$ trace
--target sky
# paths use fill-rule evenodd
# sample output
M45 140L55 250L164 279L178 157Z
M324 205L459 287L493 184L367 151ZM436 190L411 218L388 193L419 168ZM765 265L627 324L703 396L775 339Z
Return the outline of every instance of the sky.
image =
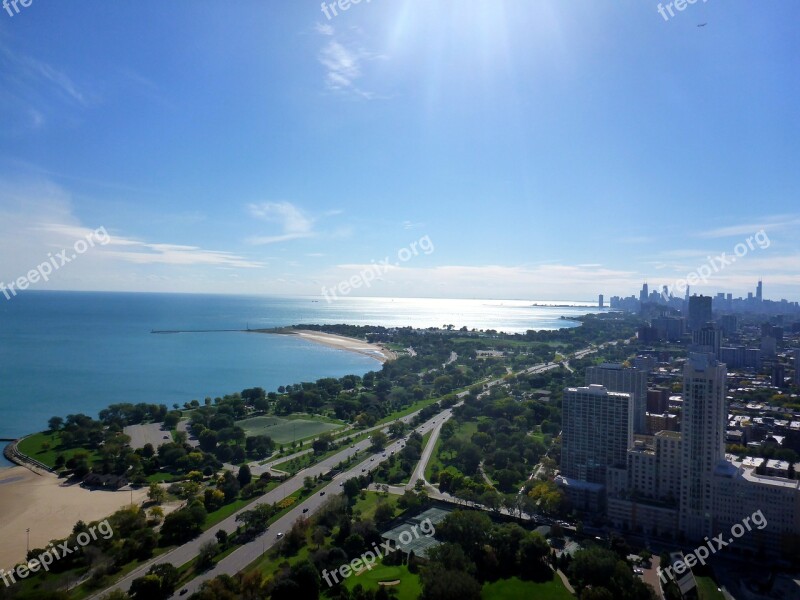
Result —
M323 289L361 296L583 300L636 293L645 280L653 289L715 266L693 292L747 294L763 276L765 298L800 300L800 40L796 34L800 6L792 0L748 2L698 1L679 10L648 0L582 2L514 0L367 0L335 9L305 0L127 2L33 2L0 11L0 281L44 289L296 295L322 295ZM47 280L28 273L49 261Z

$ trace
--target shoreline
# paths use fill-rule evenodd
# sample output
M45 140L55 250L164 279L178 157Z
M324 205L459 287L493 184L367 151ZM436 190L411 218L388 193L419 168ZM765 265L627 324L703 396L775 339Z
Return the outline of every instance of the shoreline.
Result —
M381 344L375 344L359 339L317 331L288 328L271 330L248 330L252 333L257 333L277 335L297 336L302 339L328 347L360 354L376 360L382 364L397 358L396 354Z

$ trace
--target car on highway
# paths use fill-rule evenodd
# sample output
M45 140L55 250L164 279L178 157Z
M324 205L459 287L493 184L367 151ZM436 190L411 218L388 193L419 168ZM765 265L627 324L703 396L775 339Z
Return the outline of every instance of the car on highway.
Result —
M276 538L277 536L277 540L278 539L282 538L284 534L282 532L278 532Z
M305 508L303 508L302 513L304 514L308 512L310 510L307 507Z
M324 490L319 493L320 496L324 496L326 492Z

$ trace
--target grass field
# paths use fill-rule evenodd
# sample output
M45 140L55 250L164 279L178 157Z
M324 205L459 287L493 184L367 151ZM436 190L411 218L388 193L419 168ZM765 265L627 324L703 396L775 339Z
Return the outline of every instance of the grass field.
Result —
M326 432L331 432L343 428L342 424L333 423L323 418L308 415L292 416L287 418L272 416L261 416L236 422L237 425L243 428L248 436L266 435L273 439L277 444L285 444L294 441L317 436Z
M379 589L379 582L400 580L400 584L391 588L397 591L397 600L417 600L422 592L421 582L418 575L410 573L406 566L388 566L381 564L370 570L363 571L358 575L353 575L346 580L344 584L347 589L351 590L360 583L364 589L375 590Z
M714 580L709 577L696 576L696 578L698 589L698 596L699 600L724 600L724 595L718 591L718 587Z
M543 583L538 583L523 581L516 577L485 584L482 590L482 600L515 600L525 598L541 600L574 600L574 596L566 589L558 577L554 575L551 581Z
M87 452L89 455L89 460L90 464L99 459L99 455L95 451L85 450L81 448L65 449L61 446L60 435L47 432L44 432L29 436L22 440L18 445L19 451L51 467L55 465L56 458L59 454L63 454L66 461L70 458L77 452Z
M385 497L381 494L374 492L368 491L364 493L364 499L358 496L353 507L353 512L358 512L363 520L369 519L373 518L379 504L384 503L389 504L394 510L394 515L397 516L400 511L397 505L398 496L394 496L390 495Z

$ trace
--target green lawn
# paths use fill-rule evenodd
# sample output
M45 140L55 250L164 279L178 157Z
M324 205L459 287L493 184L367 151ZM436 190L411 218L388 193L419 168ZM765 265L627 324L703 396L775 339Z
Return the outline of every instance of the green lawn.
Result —
M294 441L317 436L326 432L330 432L340 429L345 425L341 423L333 423L323 417L306 415L285 418L274 416L260 416L235 422L237 425L243 428L248 436L267 435L279 444L286 444Z
M524 598L529 598L539 600L574 600L574 596L568 592L559 578L555 574L551 581L543 583L538 583L523 581L516 577L485 584L482 590L482 600L516 600Z
M390 495L386 497L376 492L366 491L363 500L360 495L356 499L356 501L353 507L353 512L359 511L361 515L362 520L371 519L374 515L379 504L386 503L393 507L396 517L399 512L397 505L398 496Z
M418 575L410 573L406 566L388 566L381 564L370 570L364 570L358 575L351 575L344 583L345 587L351 591L356 585L361 584L364 589L376 590L380 587L379 582L400 580L400 584L392 587L398 592L397 599L402 600L417 600L422 592L422 586Z
M20 452L45 464L50 467L54 467L56 458L60 453L64 455L66 461L77 452L87 452L89 455L89 460L90 464L99 459L99 455L94 451L77 448L65 449L61 446L60 435L47 432L42 432L27 437L20 441L18 445ZM45 450L45 446L50 446L46 449Z
M695 578L697 582L698 590L698 596L699 600L724 600L724 595L717 590L718 586L711 577L696 577Z

